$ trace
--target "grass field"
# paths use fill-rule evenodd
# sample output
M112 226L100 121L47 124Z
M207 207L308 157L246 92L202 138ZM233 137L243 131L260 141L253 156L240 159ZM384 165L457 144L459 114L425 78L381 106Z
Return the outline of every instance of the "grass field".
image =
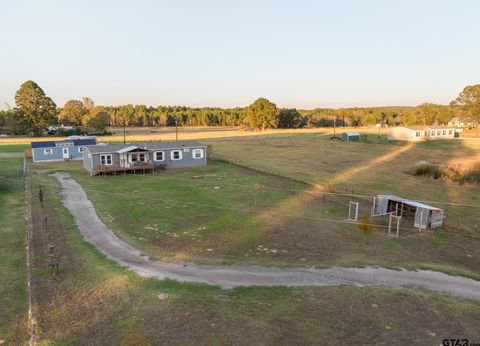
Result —
M221 139L206 141L213 146L213 157L234 162L265 172L287 177L314 184L326 185L337 191L368 195L387 194L396 194L406 198L424 201L445 209L447 213L447 226L474 231L477 224L480 228L480 185L460 185L424 177L416 177L411 174L416 162L422 160L437 164L457 165L461 163L466 166L480 161L480 141L472 140L436 141L418 143L390 142L383 139L379 140L373 136L361 142L344 142L330 141L327 136L321 134L295 135L275 135L244 138ZM478 207L452 206L447 203L471 204Z
M68 171L82 184L104 222L121 237L155 259L230 264L237 263L275 265L355 266L378 265L389 267L426 268L478 278L480 270L479 238L462 236L445 231L425 232L421 234L414 230L399 238L388 237L384 228L378 227L365 246L355 224L345 224L350 197L332 196L323 194L306 184L278 176L266 174L219 161L211 161L206 168L186 169L159 174L141 176L91 177L83 169L80 163L32 164L32 172L39 171L39 176L55 171ZM284 167L278 163L270 167Z
M23 159L14 147L0 147L0 339L10 344L19 344L26 339L26 326L27 308L26 285L25 253L24 240L25 235L24 226L24 188L22 174Z
M39 171L32 171L32 179L45 187L44 209L40 205L36 194L38 187L32 183L32 204L34 224L35 270L35 299L38 305L37 328L40 344L71 344L80 345L103 344L137 345L162 344L234 345L257 344L270 345L356 343L415 344L439 344L445 337L467 337L473 341L480 338L477 322L480 318L480 304L473 302L409 289L397 290L351 287L293 288L244 288L225 290L210 286L143 279L116 266L83 241L70 215L60 202L59 187L53 178ZM59 264L57 274L49 266L49 248L54 248L53 255ZM214 170L235 169L221 163L212 165ZM111 180L99 177L90 181L105 182ZM266 180L265 176L254 174L255 180ZM133 179L120 181L125 185L133 183ZM161 293L169 295L163 301L158 298ZM42 220L48 215L47 229ZM143 193L133 188L134 193Z
M264 132L248 130L242 127L179 127L179 140L190 140L192 139L205 140L216 138L248 137L252 136L278 134L298 134L302 135L307 134L324 134L330 136L334 133L332 128L285 129L268 129ZM170 140L175 140L176 136L176 132L174 127L128 127L126 130L126 140L129 142L142 141L161 140L165 141ZM65 138L60 136L37 137L17 136L0 138L0 145L4 144L8 145L17 144L28 144L33 141L54 140L60 140ZM108 128L112 135L98 137L98 141L105 142L123 142L123 128ZM343 132L350 130L374 136L378 135L378 129L365 127L367 128L337 128L337 136ZM460 137L471 138L478 138L476 130L465 130ZM381 135L386 135L389 129L385 128L381 130Z
M37 332L42 344L192 344L330 344L440 344L444 338L469 338L472 343L480 339L480 305L475 302L409 289L396 290L352 287L285 288L247 288L224 290L209 286L143 279L116 266L83 241L70 215L60 202L60 188L49 172L68 171L82 184L104 222L120 236L154 257L207 263L285 265L382 265L392 267L428 268L480 278L479 239L452 234L458 232L474 236L478 209L459 214L463 208L441 205L447 209L448 225L443 231L419 233L411 232L398 239L389 238L378 228L365 246L355 226L331 220L345 220L348 197L332 197L301 181L329 186L333 190L368 194L389 192L413 198L421 194L429 200L478 204L478 187L457 185L411 175L409 171L418 159L453 161L478 156L479 146L473 141L421 143L413 147L404 143L389 143L372 138L360 143L331 142L323 133L300 134L292 133L204 140L212 146L214 158L236 162L253 170L213 159L206 168L181 170L142 176L89 177L78 162L31 164L32 205L34 222L34 296L37 307ZM0 320L14 321L3 324L23 338L17 321L24 319L25 300L12 295L26 285L24 281L1 303L19 313L0 314ZM25 146L0 146L13 180L21 168L21 159L14 154ZM23 241L23 204L17 201L20 208L16 226ZM39 183L45 191L45 205L42 209L36 196ZM57 272L50 266L52 258L60 265ZM169 296L164 301L157 298L162 292ZM22 256L20 268L24 279L24 260ZM358 199L366 204L362 210L368 210L367 200ZM23 242L18 253L24 256Z

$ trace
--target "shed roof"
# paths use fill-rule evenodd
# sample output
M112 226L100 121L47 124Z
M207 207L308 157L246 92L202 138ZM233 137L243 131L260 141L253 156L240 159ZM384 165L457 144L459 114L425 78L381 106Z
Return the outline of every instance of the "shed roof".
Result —
M442 211L443 210L435 207L434 207L418 202L406 199L398 196L392 195L380 195L378 197L380 198L384 198L390 200L401 203L420 208L430 210Z
M139 143L116 145L100 145L88 146L87 149L90 153L102 153L127 152L138 148L150 150L175 149L179 149L197 147L205 147L205 145L197 141L174 141L170 142L151 142Z
M45 148L56 147L58 143L59 144L65 144L70 143L74 145L75 146L84 146L95 145L97 140L93 139L81 139L79 140L71 140L53 141L49 141L31 142L31 148Z
M360 136L360 133L358 132L351 131L347 131L343 133L346 134L349 136Z

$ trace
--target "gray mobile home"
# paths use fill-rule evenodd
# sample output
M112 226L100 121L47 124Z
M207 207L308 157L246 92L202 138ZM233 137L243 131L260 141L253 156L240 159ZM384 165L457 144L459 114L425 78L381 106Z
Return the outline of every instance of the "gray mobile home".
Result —
M96 145L96 139L92 138L87 139L68 139L60 141L53 141L31 142L32 157L34 162L46 162L70 160L83 160L83 151L87 146Z
M99 145L87 147L83 153L83 166L92 175L121 172L134 171L152 171L158 169L183 168L190 167L200 167L206 165L206 146L196 141L179 141L177 142L155 142L137 143L121 145Z

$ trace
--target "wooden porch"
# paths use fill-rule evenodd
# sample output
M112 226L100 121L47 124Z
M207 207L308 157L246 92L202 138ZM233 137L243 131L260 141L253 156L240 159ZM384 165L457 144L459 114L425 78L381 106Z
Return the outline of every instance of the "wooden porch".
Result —
M113 175L130 173L135 175L136 174L144 174L147 172L154 172L155 168L152 162L139 162L135 163L131 163L127 165L114 164L112 165L103 165L98 167L93 171L91 173L92 176L103 175L105 176L109 174Z

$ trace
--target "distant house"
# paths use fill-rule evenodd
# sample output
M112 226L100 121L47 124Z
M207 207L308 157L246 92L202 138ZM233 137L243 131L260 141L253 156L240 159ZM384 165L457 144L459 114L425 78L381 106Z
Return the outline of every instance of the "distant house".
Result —
M360 133L358 132L353 132L349 131L351 132L346 132L342 133L341 137L342 141L359 141L360 139Z
M83 153L83 167L93 175L121 172L152 171L156 169L181 168L190 167L199 167L207 165L206 156L206 146L196 141L181 141L177 142L151 142L120 145L99 145L87 147Z
M47 130L48 134L52 135L57 134L60 132L66 132L75 130L76 128L75 126L65 125L61 124L63 125L57 126L53 126L55 125L48 126Z
M83 151L87 146L96 145L96 138L89 138L87 139L68 139L60 141L53 141L31 142L32 156L34 162L45 162L71 160L83 160Z
M458 128L464 128L462 127L472 128L478 126L477 122L474 119L470 118L464 118L464 119L457 117L453 117L448 123L449 126L452 126Z
M388 135L388 139L391 140L420 141L425 140L448 139L453 139L455 136L455 128L451 126L438 126L431 125L427 126L420 126L398 127L393 128L389 130Z

